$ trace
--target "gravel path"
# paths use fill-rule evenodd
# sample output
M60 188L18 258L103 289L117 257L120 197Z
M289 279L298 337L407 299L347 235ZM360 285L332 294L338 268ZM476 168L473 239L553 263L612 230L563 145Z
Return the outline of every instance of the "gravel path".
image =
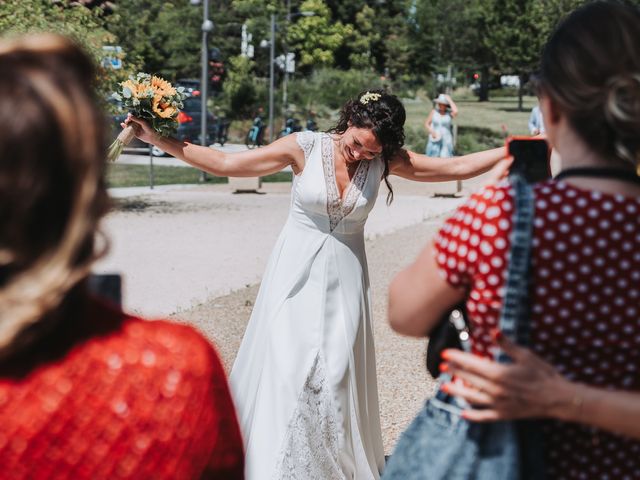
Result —
M440 223L440 219L432 219L393 233L368 240L366 245L373 299L373 316L382 428L385 452L390 455L399 435L420 408L425 398L433 392L433 384L424 367L425 341L402 337L392 332L386 321L386 299L388 284L396 272L413 260ZM189 310L180 312L177 316L180 320L194 325L214 341L223 359L226 369L230 370L251 312L259 285L252 285L227 295L216 298Z
M120 206L106 220L104 229L111 241L111 252L96 268L96 272L120 272L124 280L124 305L127 310L149 317L170 317L196 326L216 344L228 372L231 367L249 318L268 256L287 215L290 199L290 184L263 184L264 195L231 195L228 185L168 187L150 191L146 189L118 189L111 192ZM455 191L455 184L425 184L393 178L396 197L391 207L386 207L381 197L371 214L365 232L373 301L373 316L382 427L385 452L390 454L399 436L433 390L433 381L428 377L424 365L425 341L401 337L392 332L386 323L386 300L388 284L396 272L413 260L440 224L443 215L457 206L463 198L432 198L432 194ZM462 184L464 194L476 188L484 179L477 178Z

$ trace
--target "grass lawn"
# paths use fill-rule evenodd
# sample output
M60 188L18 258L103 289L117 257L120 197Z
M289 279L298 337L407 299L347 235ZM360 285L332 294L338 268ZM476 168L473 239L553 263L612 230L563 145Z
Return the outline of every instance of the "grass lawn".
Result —
M459 97L454 93L453 98L459 108L459 114L455 122L458 127L458 138L457 153L462 154L493 147L502 144L506 135L528 135L528 129L527 124L531 108L536 104L536 97L524 97L523 111L518 111L518 97L496 97L487 102L478 102L476 97L467 94ZM407 111L406 131L407 135L407 143L412 149L422 152L426 144L427 134L423 125L432 106L429 100L403 100Z
M115 163L108 166L107 181L109 187L123 187L146 186L150 185L149 167L144 165L132 165ZM200 171L196 169L188 167L154 166L154 185L181 184L196 184L200 183ZM281 182L291 181L291 172L280 172L262 178L262 182ZM207 175L206 184L228 183L228 177L216 177L211 175Z
M455 122L458 129L458 138L456 148L456 154L464 154L503 145L506 134L515 135L528 135L527 124L531 108L536 104L536 97L524 97L523 111L518 111L518 97L503 97L495 96L488 102L478 102L474 96L463 90L452 95L459 109L459 114ZM407 148L423 153L427 138L424 122L432 106L431 101L426 99L403 99L407 114L405 129ZM149 167L142 165L128 165L115 163L109 166L108 183L110 187L149 186ZM200 172L194 168L184 167L154 166L154 181L155 185L178 184L200 184ZM282 172L262 178L263 182L291 181L291 173ZM227 178L208 175L206 183L228 183ZM326 127L325 123L320 122L322 127ZM251 125L248 120L245 125Z

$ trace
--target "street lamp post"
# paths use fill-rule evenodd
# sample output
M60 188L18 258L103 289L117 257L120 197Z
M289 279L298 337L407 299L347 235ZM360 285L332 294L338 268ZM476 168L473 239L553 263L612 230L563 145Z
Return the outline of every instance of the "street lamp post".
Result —
M271 14L270 31L270 47L269 88L269 137L271 143L274 138L274 74L275 52L276 14ZM288 77L287 66L288 48L285 41L284 75L283 90L283 111L286 111L287 105L287 85ZM305 11L292 14L288 10L286 18L286 22L289 23L292 18L299 16L314 16L316 12L310 11Z
M201 144L206 146L207 130L207 109L208 87L208 35L214 28L213 22L209 18L209 0L190 0L191 5L198 5L203 2L203 22L201 28L202 34L201 57L201 79L200 92L201 98ZM203 182L206 180L206 173L201 170L200 181Z
M269 138L270 144L274 139L274 74L275 40L276 16L275 14L271 14L270 31L270 47L269 88Z

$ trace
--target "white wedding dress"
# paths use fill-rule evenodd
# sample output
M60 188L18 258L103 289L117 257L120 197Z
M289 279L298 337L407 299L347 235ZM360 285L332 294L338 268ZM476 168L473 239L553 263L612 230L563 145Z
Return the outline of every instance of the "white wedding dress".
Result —
M231 373L230 381L246 448L246 480L299 480L378 479L384 463L379 413L371 314L370 291L363 236L364 224L376 200L383 171L382 160L361 161L344 197L340 199L335 177L332 137L324 133L297 133L297 140L305 155L305 168L293 181L290 214L270 257L253 312Z

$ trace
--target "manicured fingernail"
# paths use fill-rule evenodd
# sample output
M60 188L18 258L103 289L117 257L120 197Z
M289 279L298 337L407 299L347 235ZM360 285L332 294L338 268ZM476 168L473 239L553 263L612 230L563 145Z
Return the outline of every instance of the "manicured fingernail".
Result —
M442 372L447 372L449 369L449 365L446 363L441 363L439 366L439 370Z
M463 419L468 420L469 418L468 412L465 410L466 411L462 411L461 416Z
M446 360L448 360L450 357L450 350L445 350L441 353L441 357Z
M445 393L449 393L449 384L442 384L440 388Z

